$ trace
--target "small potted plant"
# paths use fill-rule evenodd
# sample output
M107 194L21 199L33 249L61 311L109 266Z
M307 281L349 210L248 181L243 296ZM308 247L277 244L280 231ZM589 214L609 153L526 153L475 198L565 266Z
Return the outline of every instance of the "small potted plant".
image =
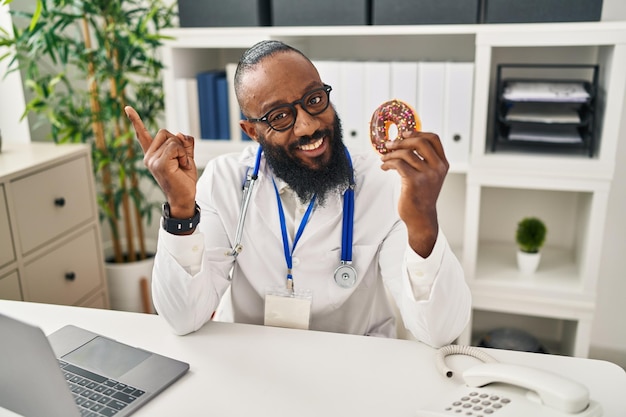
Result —
M517 258L518 266L521 272L525 274L531 274L535 272L539 263L541 255L540 250L545 242L547 232L547 228L542 220L536 217L525 217L518 223L516 233L516 242L518 246Z

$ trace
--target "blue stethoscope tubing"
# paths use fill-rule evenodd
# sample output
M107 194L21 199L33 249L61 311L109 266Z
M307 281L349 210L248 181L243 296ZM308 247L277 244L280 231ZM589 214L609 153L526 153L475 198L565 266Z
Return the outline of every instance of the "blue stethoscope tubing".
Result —
M354 286L357 276L356 271L352 265L353 224L354 214L354 192L355 184L353 175L351 175L349 187L344 193L343 209L341 261L334 273L334 278L336 282L340 287L347 288ZM248 173L243 188L242 204L240 210L235 237L235 242L232 251L227 253L236 258L241 252L243 248L241 244L242 237L245 220L254 185L258 178L258 174L262 152L262 147L259 146L257 153L254 167L251 173ZM352 169L352 162L348 150L344 148L349 161Z

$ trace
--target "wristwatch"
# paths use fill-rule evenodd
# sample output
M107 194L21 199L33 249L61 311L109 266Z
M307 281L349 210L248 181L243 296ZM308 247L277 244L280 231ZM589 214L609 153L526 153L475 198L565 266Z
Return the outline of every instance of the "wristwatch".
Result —
M169 203L165 202L162 207L162 226L165 231L172 234L184 234L194 230L200 222L200 209L196 202L195 206L195 212L193 217L186 219L178 219L170 217L170 208Z

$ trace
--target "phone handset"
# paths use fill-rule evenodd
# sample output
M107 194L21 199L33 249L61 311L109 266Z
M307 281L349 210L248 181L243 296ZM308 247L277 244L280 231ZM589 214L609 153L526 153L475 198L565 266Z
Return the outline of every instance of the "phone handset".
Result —
M455 415L490 415L497 412L497 416L506 417L548 416L552 417L602 417L602 408L598 402L589 399L588 387L559 375L539 369L499 362L483 350L472 346L456 345L449 345L438 349L435 358L435 364L441 375L449 379L454 375L454 371L446 365L446 357L452 355L466 355L476 358L482 362L465 370L462 375L465 384L441 392L433 402L421 407L417 413L417 417L439 417Z
M589 404L589 392L586 386L572 380L547 371L529 367L503 363L482 363L463 371L463 378L467 385L474 387L481 387L493 383L499 382L517 386L533 391L537 394L542 404L569 413L581 413Z

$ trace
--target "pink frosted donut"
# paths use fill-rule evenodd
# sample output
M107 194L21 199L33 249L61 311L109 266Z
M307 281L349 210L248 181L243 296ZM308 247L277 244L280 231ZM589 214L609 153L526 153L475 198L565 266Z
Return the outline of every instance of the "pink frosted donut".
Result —
M389 128L394 124L398 130L398 138L401 139L402 132L407 131L421 130L421 123L419 117L411 106L400 100L394 99L383 103L374 111L370 123L370 138L373 146L380 154L384 154L388 152L384 144L387 141L392 140L389 136Z

